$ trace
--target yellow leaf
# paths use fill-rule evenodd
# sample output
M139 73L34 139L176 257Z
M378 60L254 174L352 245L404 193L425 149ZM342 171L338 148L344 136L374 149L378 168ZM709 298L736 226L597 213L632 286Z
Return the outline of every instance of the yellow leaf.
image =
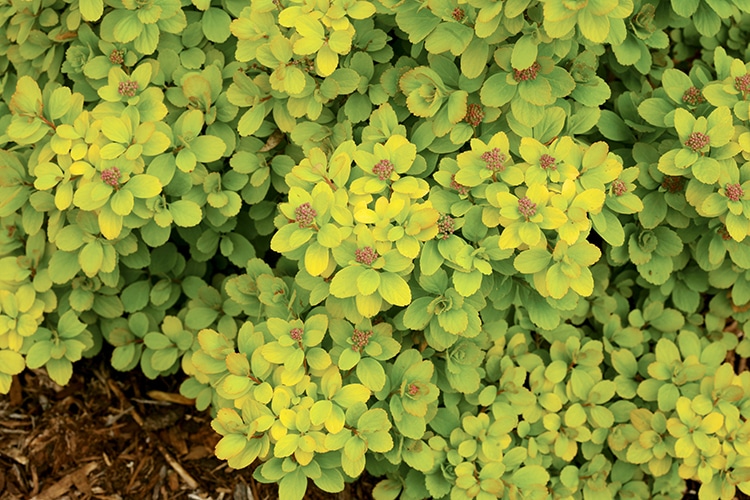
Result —
M114 213L108 204L102 207L102 208L99 214L98 219L101 233L106 238L111 240L119 237L122 230L123 222L123 217Z
M313 241L308 247L305 254L305 268L311 276L317 276L324 272L328 266L329 262L329 250L321 245L317 241Z
M323 77L326 77L332 74L338 66L338 54L332 51L328 45L323 45L318 52L315 63L318 74Z
M310 37L302 37L295 42L293 48L294 53L300 55L308 55L316 53L323 45L324 40L320 38Z

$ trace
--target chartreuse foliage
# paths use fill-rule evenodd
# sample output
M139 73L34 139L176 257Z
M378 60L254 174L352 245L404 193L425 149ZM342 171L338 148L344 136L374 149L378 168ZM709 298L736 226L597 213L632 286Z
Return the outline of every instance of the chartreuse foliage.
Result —
M215 417L211 425L221 436L215 454L235 469L255 465L255 479L278 484L281 499L302 499L310 483L335 494L366 471L380 480L372 495L377 499L680 499L687 481L700 481L700 500L728 499L750 488L750 373L734 371L750 354L750 5L747 0L250 0L79 0L63 2L11 0L0 8L0 392L6 393L23 368L44 369L59 385L68 382L75 362L105 349L115 370L139 369L149 378L183 372L182 393Z

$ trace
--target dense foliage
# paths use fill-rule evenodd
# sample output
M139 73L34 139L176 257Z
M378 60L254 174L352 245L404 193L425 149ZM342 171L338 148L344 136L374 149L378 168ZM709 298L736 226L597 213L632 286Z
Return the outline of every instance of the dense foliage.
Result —
M183 394L214 414L213 427L222 436L215 453L236 469L261 460L254 477L278 484L283 499L301 499L309 482L334 493L366 471L382 479L373 493L377 499L681 498L687 480L699 480L701 500L731 499L737 488L750 494L750 371L735 372L735 360L750 355L750 63L750 0L71 0L5 0L0 2L0 380L1 393L21 370L43 368L59 385L68 382L75 362L111 344L111 364L118 370L140 369L149 378L184 371Z

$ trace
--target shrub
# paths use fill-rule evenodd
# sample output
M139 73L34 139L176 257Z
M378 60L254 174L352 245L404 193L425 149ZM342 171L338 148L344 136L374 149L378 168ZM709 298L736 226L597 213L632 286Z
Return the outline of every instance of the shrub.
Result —
M181 392L215 417L216 455L238 470L260 460L255 479L279 484L281 499L302 499L309 482L335 493L366 471L380 479L375 499L470 498L681 498L687 480L701 481L700 499L731 499L737 489L750 494L750 371L736 372L732 362L750 355L750 62L750 3L743 0L508 0L504 2L429 0L238 1L14 0L2 7L0 58L3 90L0 112L0 393L23 368L43 368L59 385L68 382L75 362L109 344L113 368L141 370L147 378L184 372Z

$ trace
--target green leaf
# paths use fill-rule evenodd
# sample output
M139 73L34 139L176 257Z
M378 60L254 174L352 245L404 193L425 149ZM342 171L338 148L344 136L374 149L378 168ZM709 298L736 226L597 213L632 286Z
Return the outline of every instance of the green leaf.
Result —
M209 41L217 43L222 43L226 41L231 34L230 28L231 18L223 9L212 7L204 12L201 22L202 26L202 30L205 36Z
M60 359L50 359L46 364L46 370L51 379L58 384L63 386L67 384L72 376L72 364L67 358L62 358Z
M73 103L71 91L66 87L58 87L50 96L47 110L50 118L53 120L58 120L69 111Z
M372 358L363 358L357 365L356 371L357 376L364 386L375 392L380 391L385 385L386 377L384 369L381 363Z
M146 174L140 174L131 178L125 185L123 189L126 189L132 193L134 197L145 199L153 197L161 193L162 186L158 178L152 175Z
M117 118L112 118L102 121L102 132L106 138L117 143L121 143L125 144L130 143L131 137L131 131L125 124L123 121Z
M226 460L237 455L244 450L245 446L247 443L247 438L241 434L228 434L221 439L216 445L215 450L215 455L222 460Z
M24 359L18 352L5 349L0 349L0 372L9 375L15 375L21 373L26 366Z
M42 108L43 104L41 91L37 82L32 77L24 75L18 79L15 90L10 103L11 110L19 114L31 116L40 116L42 112Z
M455 56L461 55L466 49L473 38L474 32L470 27L462 24L454 23L441 23L436 28L425 40L425 49L432 54L441 54L445 52L450 52Z
M431 297L421 297L416 299L409 305L404 314L403 321L405 326L413 330L423 330L427 325L433 316L433 314L428 311L428 307L434 298Z
M369 118L372 110L372 103L367 95L357 93L353 93L348 98L344 106L344 111L348 119L353 123L357 123L365 121Z
M123 43L127 43L136 39L141 33L143 29L143 25L139 20L135 11L117 11L109 14L105 17L105 21L111 16L116 19L112 34L116 41Z
M52 345L51 341L39 341L33 344L26 355L26 365L31 369L35 369L39 368L49 361L51 357Z
M520 489L530 488L535 485L546 485L550 477L548 472L544 467L537 465L523 466L512 474L510 482Z
M221 158L225 151L226 145L223 140L215 136L206 135L197 137L190 142L190 149L193 153L199 162L204 163L215 161Z
M242 137L254 134L261 126L265 117L265 107L262 105L256 105L244 113L237 126L237 130Z
M81 251L79 257L79 263L81 268L88 277L93 277L100 271L104 257L103 247L99 240L95 240L86 244Z
M674 106L664 99L658 98L647 98L638 107L638 111L641 117L649 123L659 127L666 127L665 118L668 114L674 111Z
M387 272L380 275L380 283L378 290L383 299L391 304L399 306L406 306L410 304L411 300L411 291L406 281L400 276L396 274ZM333 283L330 291L333 293Z
M517 40L513 45L513 49L511 57L511 64L514 69L522 70L531 67L536 60L538 52L537 46L537 42L533 36L528 33Z
M536 248L527 250L519 254L514 260L514 267L520 272L524 274L533 274L546 269L551 259L551 254L544 249L540 249Z
M480 92L481 101L485 106L500 107L511 101L517 90L516 86L508 85L506 81L506 77L504 73L499 73L489 77L485 82Z
M608 110L602 110L597 126L602 134L607 138L611 140L630 143L635 142L635 138L629 126L628 127L620 116L613 112Z
M683 17L688 18L693 15L696 11L701 0L671 0L671 4L672 8L678 15Z
M124 288L121 294L121 298L123 305L125 311L131 313L142 310L148 305L150 289L150 282L146 280L141 280L130 284Z
M641 57L641 46L642 42L635 36L631 33L629 33L621 44L612 44L612 48L618 62L619 63L625 66L631 66L637 63Z
M483 276L481 272L476 269L469 272L454 271L452 279L455 290L461 295L465 297L469 297L478 291L482 284Z
M717 160L706 156L700 156L696 162L692 166L692 172L696 179L705 184L712 185L718 181L722 170Z
M192 227L198 225L201 221L203 216L201 207L193 201L189 200L177 200L169 205L169 210L173 218L175 224L181 227Z
M302 500L305 494L307 487L307 479L301 467L297 467L294 471L285 475L279 482L279 498L282 498L292 500Z

